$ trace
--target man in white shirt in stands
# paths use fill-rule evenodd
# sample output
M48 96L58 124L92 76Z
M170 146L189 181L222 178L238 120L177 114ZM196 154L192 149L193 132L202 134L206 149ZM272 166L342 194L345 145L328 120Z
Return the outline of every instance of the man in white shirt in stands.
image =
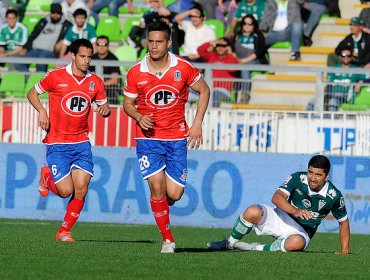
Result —
M184 31L185 35L183 50L180 54L182 56L193 62L197 62L201 61L197 49L198 47L207 42L215 40L216 36L214 30L210 27L204 23L204 14L202 9L198 6L194 6L193 8L180 14L176 15L175 20ZM190 20L186 20L189 16Z

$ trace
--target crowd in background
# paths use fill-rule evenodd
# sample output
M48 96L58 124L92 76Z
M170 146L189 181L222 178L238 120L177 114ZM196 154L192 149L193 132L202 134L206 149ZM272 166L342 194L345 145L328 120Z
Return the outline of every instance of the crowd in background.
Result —
M279 42L290 42L291 50L290 61L301 61L300 47L313 45L312 35L323 14L340 17L338 0L200 0L181 0L171 1L166 7L163 0L144 0L145 10L140 24L132 27L127 40L121 43L128 44L137 50L138 57L147 48L145 27L153 21L164 20L172 27L172 52L193 62L244 64L269 64L268 48ZM54 0L50 7L50 14L39 21L30 33L20 21L25 12L21 5L27 5L27 1L0 1L0 38L0 57L18 56L44 58L69 58L69 46L73 40L80 38L88 39L94 44L95 59L118 60L109 49L109 37L97 37L96 32L100 14L104 8L108 8L108 15L119 16L119 8L125 5L129 14L135 12L135 0ZM343 67L343 55L350 51L351 60L345 62L351 67L361 67L370 68L370 8L364 8L358 17L352 18L350 22L350 34L339 43L334 53L328 56L327 66ZM217 78L234 78L239 77L247 80L251 78L251 71L220 71L214 70L213 75ZM215 94L222 96L222 100L230 98L230 92L236 87L232 82L222 83L214 83ZM238 103L247 103L250 83L248 82L239 87ZM222 37L205 22L212 18L222 23ZM8 64L9 68L25 72L30 70L28 64ZM115 84L120 88L120 78L106 78L106 86L110 87ZM104 74L120 74L119 68L104 67ZM36 70L45 72L48 65L36 65ZM111 102L117 102L117 93L112 93Z

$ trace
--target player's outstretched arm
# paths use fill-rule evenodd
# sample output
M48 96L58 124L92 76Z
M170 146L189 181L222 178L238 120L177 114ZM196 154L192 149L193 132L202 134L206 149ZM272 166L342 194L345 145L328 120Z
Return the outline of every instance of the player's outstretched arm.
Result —
M139 125L142 129L147 130L151 129L154 125L154 124L151 120L152 114L150 115L143 115L139 113L135 105L135 103L136 99L125 96L123 104L123 107L125 111L129 116L137 121Z
M97 113L101 116L105 118L110 116L111 112L111 108L110 108L108 103L105 103L105 104L98 106Z
M203 143L202 132L202 124L204 117L205 113L207 109L210 96L210 90L207 84L202 77L199 81L194 84L191 88L195 91L199 93L199 98L198 102L196 115L192 125L188 132L185 136L188 137L188 147L193 148L198 148Z
M30 91L28 92L27 97L29 101L35 109L39 112L38 121L38 126L42 128L43 130L48 131L49 129L49 118L47 112L47 111L42 105L38 96L39 95L35 88L36 87L32 87Z
M350 243L350 229L349 220L347 219L339 223L339 237L341 245L341 251L337 253L340 254L350 254L350 249L349 251Z

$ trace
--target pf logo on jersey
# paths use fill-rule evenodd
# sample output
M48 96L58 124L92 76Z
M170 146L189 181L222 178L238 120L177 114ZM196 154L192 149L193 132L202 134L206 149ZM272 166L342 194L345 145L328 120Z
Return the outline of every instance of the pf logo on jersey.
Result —
M70 93L63 97L61 104L63 110L66 114L77 117L82 116L87 113L91 102L91 100L89 96L82 92L76 91Z
M146 102L150 107L160 109L167 109L173 106L177 103L179 99L178 100L179 91L175 88L168 85L159 85L155 87L154 87L149 91L148 92L146 96Z

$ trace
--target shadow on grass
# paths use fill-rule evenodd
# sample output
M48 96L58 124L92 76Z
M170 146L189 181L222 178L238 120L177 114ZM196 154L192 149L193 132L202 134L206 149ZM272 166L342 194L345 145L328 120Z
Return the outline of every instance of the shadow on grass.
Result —
M150 240L92 240L85 239L81 240L77 240L75 241L82 242L93 242L110 243L141 243L152 244L157 243L157 242Z

